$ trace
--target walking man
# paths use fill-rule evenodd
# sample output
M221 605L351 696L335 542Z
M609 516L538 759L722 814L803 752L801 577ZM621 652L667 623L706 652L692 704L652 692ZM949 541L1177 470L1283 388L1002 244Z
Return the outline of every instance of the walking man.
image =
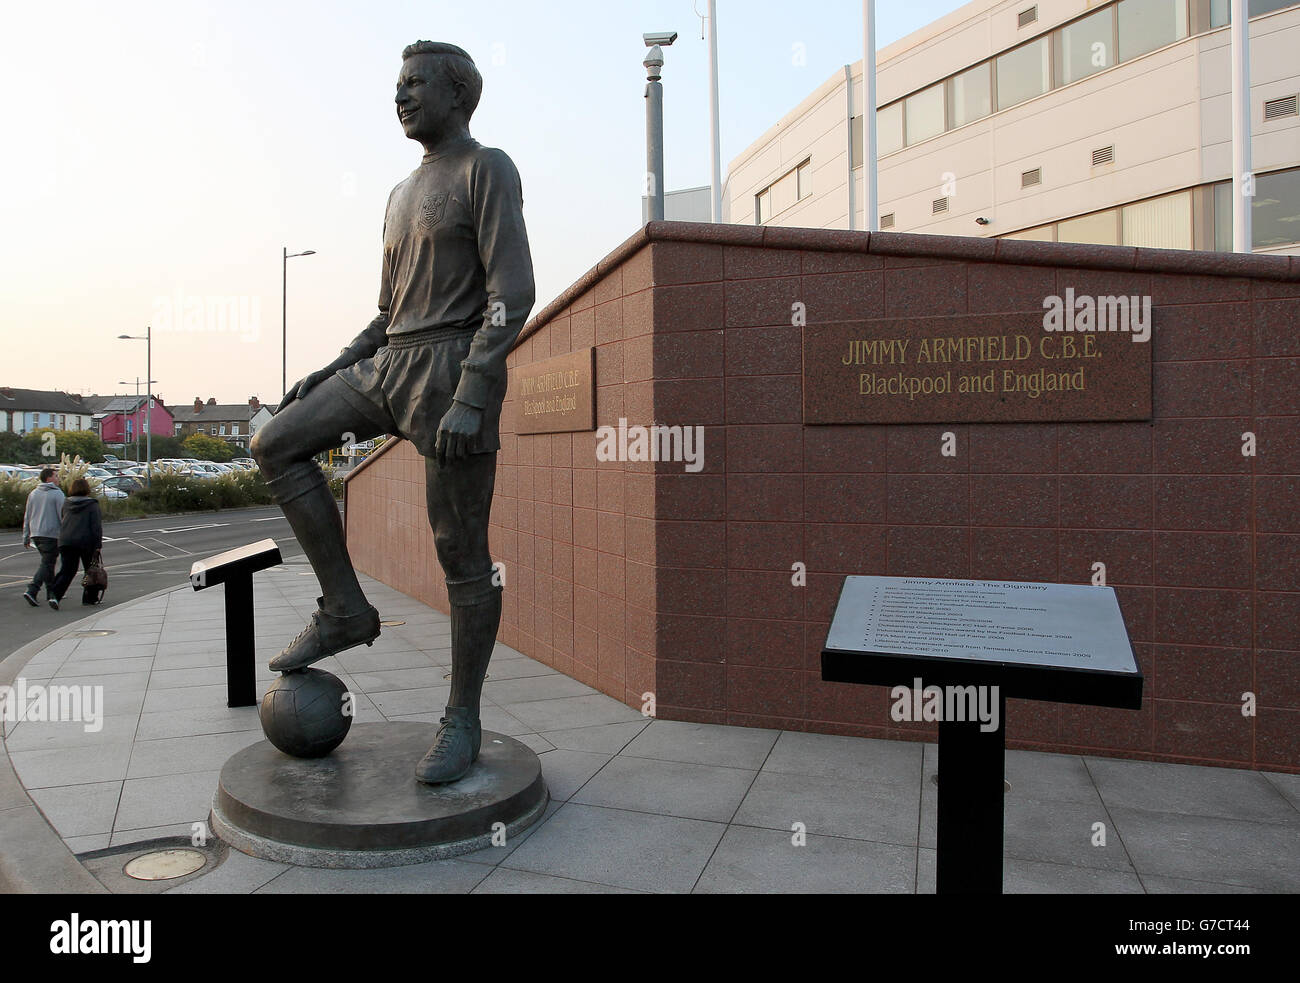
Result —
M451 605L453 671L449 701L434 745L416 768L416 779L432 785L456 781L467 773L479 753L481 689L501 616L501 587L494 574L487 539L508 354L534 304L534 281L518 172L506 153L477 144L467 127L481 95L482 79L470 56L455 45L421 41L405 48L395 96L396 113L405 135L425 148L421 165L392 191L387 203L378 317L329 365L291 386L276 414L255 436L251 450L313 567L323 591L310 623L271 663L271 668L288 673L379 636L379 613L367 602L352 567L336 503L313 455L344 442L344 433L363 439L386 433L405 436L425 458L428 514Z
M55 579L55 564L58 557L58 539L61 521L61 512L65 499L57 479L57 470L47 467L40 472L38 485L27 496L23 526L23 548L36 548L40 556L39 567L22 597L33 607L38 606L38 593L45 584L48 599L53 596L50 589Z

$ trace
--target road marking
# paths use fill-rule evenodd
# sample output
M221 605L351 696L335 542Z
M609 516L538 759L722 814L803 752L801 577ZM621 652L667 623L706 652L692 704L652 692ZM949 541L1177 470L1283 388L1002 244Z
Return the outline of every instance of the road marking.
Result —
M172 556L168 556L150 548L137 541L130 540L131 544L147 551L162 559L175 559L176 557Z
M142 532L149 533L170 534L222 527L229 525L229 523L210 523L169 529L159 529L143 530Z
M283 520L285 517L282 515L278 516L274 516L257 519L249 520L250 523Z

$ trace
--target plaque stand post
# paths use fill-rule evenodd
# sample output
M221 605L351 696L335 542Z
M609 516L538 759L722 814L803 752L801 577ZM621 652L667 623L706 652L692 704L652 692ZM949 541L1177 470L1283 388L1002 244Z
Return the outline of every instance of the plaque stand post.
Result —
M1003 880L1005 696L999 691L998 727L986 732L979 721L940 721L939 726L939 758L940 774L937 811L936 893L1002 893Z

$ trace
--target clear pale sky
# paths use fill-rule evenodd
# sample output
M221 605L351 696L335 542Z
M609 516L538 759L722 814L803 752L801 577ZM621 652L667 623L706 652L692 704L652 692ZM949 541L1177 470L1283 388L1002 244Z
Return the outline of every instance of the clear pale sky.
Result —
M418 39L446 40L468 49L484 76L484 95L470 127L479 142L507 150L521 171L540 308L640 226L644 153L644 31L678 30L665 67L666 183L669 189L709 183L707 48L690 0L477 0L473 3L240 0L108 3L64 0L7 6L0 58L0 98L7 137L0 161L0 311L4 357L0 385L91 393L131 392L145 373L145 344L115 339L154 324L153 388L169 405L215 396L220 403L281 396L281 247L318 254L288 261L288 369L290 381L328 362L376 314L383 211L389 190L419 164L422 149L402 136L392 99L403 46ZM832 73L861 57L861 0L718 0L723 167ZM879 48L961 6L956 0L877 0ZM234 298L235 322L186 321L186 303Z

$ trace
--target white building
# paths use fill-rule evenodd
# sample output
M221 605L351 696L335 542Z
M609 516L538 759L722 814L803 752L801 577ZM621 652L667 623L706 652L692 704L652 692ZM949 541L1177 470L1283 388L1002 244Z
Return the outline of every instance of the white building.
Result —
M1229 0L977 0L878 52L878 176L881 228L901 232L994 236L1176 248L1231 249L1231 146ZM727 221L787 226L866 229L861 159L862 62L833 76L732 162L723 197ZM1256 251L1300 252L1300 0L1250 0L1251 86L1254 242Z
M66 431L91 431L94 425L94 408L86 403L81 396L59 391L32 390L0 387L0 432L12 431L23 435L40 429Z

